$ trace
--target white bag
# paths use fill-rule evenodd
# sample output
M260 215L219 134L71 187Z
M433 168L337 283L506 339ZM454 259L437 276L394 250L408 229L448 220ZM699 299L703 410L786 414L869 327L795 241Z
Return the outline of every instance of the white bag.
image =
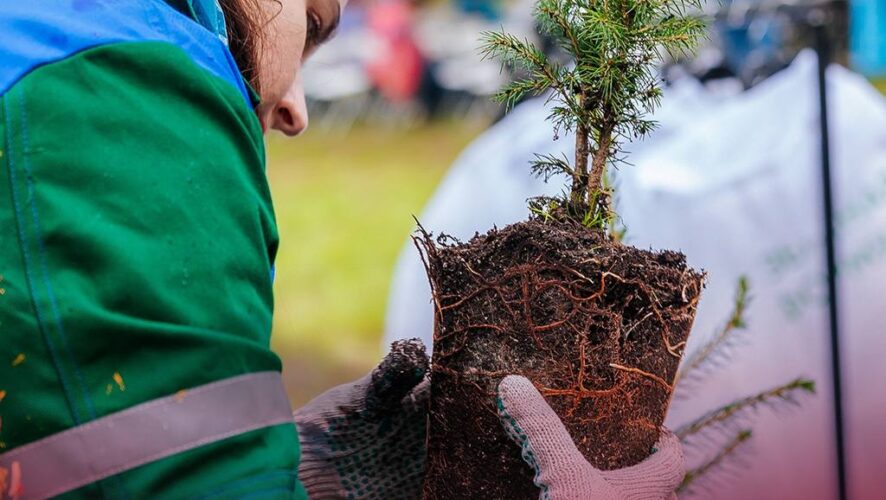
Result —
M819 126L815 55L808 52L800 54L791 67L748 91L727 99L714 98L689 82L667 90L663 107L655 116L663 125L649 140L632 146L631 165L618 171L618 207L628 227L628 242L635 246L683 250L692 266L710 273L687 351L698 348L723 324L731 308L738 276L749 276L752 299L747 315L749 327L731 358L684 397L674 401L667 423L671 428L740 397L754 394L802 375L816 380L819 393L788 414L761 410L752 421L754 436L735 481L715 483L724 486L701 493L704 498L744 499L835 498L836 471L822 220ZM879 314L886 304L886 102L866 80L836 65L828 70L832 163L835 187L847 446L851 498L882 498L886 483L886 390L878 384L886 380L886 324ZM469 147L451 170L420 219L427 230L442 231L464 239L495 224L500 226L526 218L525 197L557 193L566 184L553 179L547 186L529 176L527 164L533 153L571 153L571 137L553 143L544 107L538 100L523 104ZM407 245L398 261L388 307L386 339L418 336L430 344L433 317L427 280L414 246ZM687 449L691 462L707 450Z

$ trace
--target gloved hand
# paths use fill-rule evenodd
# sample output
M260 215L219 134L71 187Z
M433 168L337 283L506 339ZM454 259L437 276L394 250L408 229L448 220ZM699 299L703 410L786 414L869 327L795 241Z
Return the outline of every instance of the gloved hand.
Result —
M354 382L336 387L322 394L294 412L301 445L301 459L298 474L311 499L340 498L385 499L420 499L424 472L426 422L429 385L426 376L429 364L424 345L418 339L394 342L391 352L372 373Z
M535 471L535 484L541 489L539 499L562 500L657 500L676 497L674 491L684 477L685 462L679 440L666 429L656 446L656 451L644 461L634 466L610 471L601 471L592 466L576 448L570 435L560 420L531 382L523 376L507 376L499 383L497 401L499 415L507 433L522 449L522 457Z

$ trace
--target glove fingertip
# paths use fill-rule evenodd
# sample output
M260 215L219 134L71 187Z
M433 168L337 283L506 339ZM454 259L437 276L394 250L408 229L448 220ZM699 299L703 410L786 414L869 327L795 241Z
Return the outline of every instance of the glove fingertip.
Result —
M534 399L543 398L529 379L520 375L507 375L498 383L498 398L507 403L508 402L529 398Z
M499 413L505 412L509 416L519 421L528 419L534 421L560 422L559 418L532 382L526 377L519 375L508 375L499 382L497 393L497 400Z
M579 475L596 474L596 471L584 472L590 466L575 446L573 439L557 415L531 381L522 376L508 375L499 383L497 394L498 413L501 423L509 437L522 448L521 456L536 472L536 485L546 485L554 474Z
M519 375L506 375L499 383L497 387L496 408L500 419L508 434L519 443L519 439L513 433L513 428L518 425L525 416L527 407L534 407L537 399L543 399L537 390L527 378Z
M430 379L426 377L421 381L402 399L402 406L412 411L427 412L427 408L430 398Z
M398 407L402 399L419 384L424 380L429 368L429 361L425 347L421 339L412 339L395 341L392 345L391 351L371 374L371 379L366 398L367 409L378 410L392 409Z

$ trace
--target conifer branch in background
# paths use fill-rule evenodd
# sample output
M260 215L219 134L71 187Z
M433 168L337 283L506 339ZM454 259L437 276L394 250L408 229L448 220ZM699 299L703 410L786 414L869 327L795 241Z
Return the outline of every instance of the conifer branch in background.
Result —
M781 404L797 403L798 395L815 393L815 386L812 380L797 378L787 383L749 397L739 399L708 413L677 429L675 433L687 447L699 448L702 443L704 448L718 450L713 457L688 472L677 492L683 492L696 485L702 477L714 470L720 470L726 459L751 438L751 429L734 430L740 424L750 424L743 417L763 406L779 408ZM675 383L679 382L678 389L685 390L687 382L703 380L697 375L710 372L706 368L725 358L725 351L734 343L736 331L746 329L745 315L750 299L748 280L743 275L737 282L734 305L728 318L714 337L688 357L678 373Z
M757 410L760 406L782 403L788 403L793 404L797 402L796 397L801 393L815 394L815 381L803 378L797 378L787 383L746 398L737 400L711 412L677 429L675 433L682 441L705 430L726 425L733 421L741 415L751 411Z
M690 355L682 365L675 380L675 385L681 380L697 372L703 367L711 363L717 358L723 355L723 351L731 345L735 331L746 329L745 312L749 303L749 285L746 275L738 278L734 306L730 316L716 336Z
M744 429L737 432L734 437L727 442L711 459L699 466L690 470L686 473L682 482L677 488L676 493L683 493L692 486L700 479L708 474L712 470L722 465L731 456L745 443L752 437L752 431L749 429Z
M545 54L530 42L505 33L489 32L483 34L482 55L502 60L503 65L524 70L528 75L505 86L496 96L496 100L511 107L528 95L540 95L550 90L549 99L555 103L549 116L557 135L562 130L575 132L576 152L572 165L561 163L560 158L538 157L533 163L533 171L545 173L562 172L571 176L571 188L563 197L549 199L556 203L550 214L581 222L592 228L605 230L615 219L611 206L611 190L605 183L607 165L618 161L624 142L645 136L654 129L654 122L645 118L659 103L661 90L656 67L665 51L671 55L681 55L693 50L704 29L703 20L688 14L688 10L701 8L700 0L540 0L536 6L535 17L542 34L549 37L571 56L574 64L567 67L549 60Z

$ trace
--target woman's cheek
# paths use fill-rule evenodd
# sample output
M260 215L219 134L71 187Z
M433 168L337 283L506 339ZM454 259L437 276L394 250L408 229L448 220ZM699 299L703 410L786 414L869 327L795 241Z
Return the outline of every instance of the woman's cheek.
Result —
M265 134L269 131L269 127L273 111L273 106L269 106L265 103L269 102L262 99L262 101L259 105L255 110L258 119L262 129L262 133Z

